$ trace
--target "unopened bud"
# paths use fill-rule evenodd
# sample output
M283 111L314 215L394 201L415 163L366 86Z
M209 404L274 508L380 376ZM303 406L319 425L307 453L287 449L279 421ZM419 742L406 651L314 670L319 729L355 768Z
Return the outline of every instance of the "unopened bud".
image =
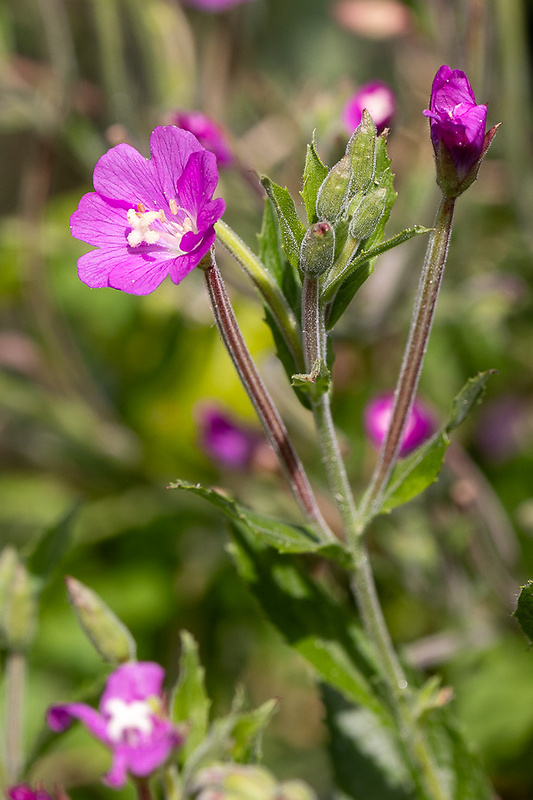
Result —
M343 210L345 198L350 181L350 159L345 155L329 172L319 189L317 197L317 215L319 218L334 222Z
M359 192L365 192L370 185L375 173L376 147L376 128L369 112L365 108L362 113L362 120L347 144L346 155L349 159L350 169L349 196L351 197Z
M366 194L362 199L354 198L357 202L352 204L356 207L354 209L351 205L349 210L352 216L349 228L350 235L359 241L368 238L375 230L379 222L385 211L387 202L387 189L383 187Z
M32 585L30 577L24 565L17 557L17 562L14 567L9 583L5 586L4 603L2 610L2 628L6 646L10 651L23 652L29 648L33 640L36 628L38 608L35 589Z
M136 647L132 635L126 627L107 606L96 593L72 577L67 577L66 582L69 599L84 631L102 658L106 661L113 664L119 664L136 659Z
M333 228L328 221L322 221L314 224L308 229L302 241L300 253L300 268L305 275L315 279L330 269L333 263L335 250L335 233Z

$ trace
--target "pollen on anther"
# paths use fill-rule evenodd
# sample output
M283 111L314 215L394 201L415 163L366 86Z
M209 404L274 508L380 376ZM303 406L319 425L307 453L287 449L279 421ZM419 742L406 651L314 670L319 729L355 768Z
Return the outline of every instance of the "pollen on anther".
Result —
M143 203L139 202L137 205L138 214L139 213L144 213L146 210L146 208Z
M178 206L176 200L172 197L169 201L169 207L172 214L175 215L178 213Z

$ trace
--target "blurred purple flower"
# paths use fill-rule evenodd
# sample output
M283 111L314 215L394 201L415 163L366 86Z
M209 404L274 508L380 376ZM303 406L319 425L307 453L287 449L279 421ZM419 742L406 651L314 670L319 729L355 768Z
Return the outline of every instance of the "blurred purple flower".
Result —
M191 133L196 137L202 146L215 154L217 161L219 167L227 167L231 165L233 161L233 155L228 141L222 128L213 120L201 112L197 111L180 111L171 115L171 122L178 127Z
M98 711L85 704L75 703L54 706L47 711L47 723L54 732L61 732L67 729L75 719L79 719L91 733L111 750L113 759L111 769L104 779L109 786L119 788L125 784L128 772L137 777L147 777L167 761L173 751L183 743L184 734L170 722L163 711L162 688L164 670L158 664L151 662L129 662L122 665L110 675L100 702ZM30 800L30 798L17 798L14 800Z
M245 2L249 2L252 0L182 0L184 4L208 12L214 13L228 9Z
M436 428L436 423L434 415L421 401L415 400L404 431L400 452L400 456L404 456L416 448L432 435ZM376 449L380 447L386 435L392 414L394 402L394 393L389 393L371 400L364 412L364 423L367 434Z
M257 447L261 440L260 434L256 431L237 423L226 414L212 407L207 407L200 410L199 415L199 420L201 432L200 439L201 446L207 456L226 468L238 470L243 470L249 467Z
M32 789L28 784L19 784L6 789L6 796L11 800L53 800L53 798L44 790L40 788Z
M437 162L437 181L447 196L456 196L466 189L475 179L482 159L496 130L497 125L485 134L487 111L486 104L478 105L468 79L462 70L453 70L444 64L437 72L433 82L430 100L430 109L423 112L430 120L430 132Z
M81 280L91 287L110 287L141 296L150 293L169 275L174 283L179 283L200 261L215 241L214 223L222 216L226 205L222 199L211 200L218 181L218 173L215 156L204 148L192 134L172 125L155 128L150 139L151 159L146 159L129 144L118 144L99 159L94 170L94 192L84 195L70 221L72 235L98 248L82 256L78 261L78 273Z
M533 419L530 399L516 395L505 395L488 402L482 408L478 424L476 428L476 440L479 447L487 459L495 463L503 463L529 449L533 435Z
M358 126L361 121L363 108L370 113L379 134L390 125L395 111L395 97L391 88L385 82L374 80L363 85L355 92L345 105L342 114L343 123L350 135Z

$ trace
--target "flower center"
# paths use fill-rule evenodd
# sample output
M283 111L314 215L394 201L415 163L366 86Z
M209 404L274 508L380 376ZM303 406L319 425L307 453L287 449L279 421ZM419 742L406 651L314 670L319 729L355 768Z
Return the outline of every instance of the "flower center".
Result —
M115 742L123 741L129 739L132 732L147 736L151 734L153 727L153 710L147 701L133 701L128 703L119 698L112 698L107 701L105 710L109 717L107 724L107 733L110 739Z
M181 249L181 240L186 232L196 232L195 223L187 212L178 206L176 200L172 198L169 202L169 206L172 216L169 220L162 209L155 211L147 211L142 203L137 204L137 211L133 207L127 211L127 221L132 230L127 234L127 241L129 246L135 248L142 244L151 245L157 244L181 256L185 251Z

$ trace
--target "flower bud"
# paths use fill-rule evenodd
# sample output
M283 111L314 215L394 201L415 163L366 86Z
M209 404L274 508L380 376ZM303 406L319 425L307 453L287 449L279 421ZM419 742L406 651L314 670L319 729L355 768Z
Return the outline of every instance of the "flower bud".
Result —
M322 221L314 224L307 230L302 242L300 252L300 268L305 275L311 278L317 278L330 269L333 263L335 250L335 233L333 227L326 221Z
M330 222L334 222L343 210L345 197L350 181L351 172L349 158L345 155L329 172L319 189L317 199L317 216Z
M416 398L410 413L404 430L400 452L400 456L405 456L415 449L431 436L437 427L433 412ZM373 399L367 406L364 413L364 421L367 434L374 446L379 448L386 436L392 415L394 403L394 393L389 393Z
M383 187L364 195L362 199L358 195L350 205L349 210L349 215L351 218L349 229L350 235L359 241L368 238L375 230L379 222L385 211L387 202L387 189Z
M38 607L35 589L32 585L30 576L24 564L16 557L16 564L12 560L12 553L4 551L2 559L2 578L7 578L7 574L14 565L10 580L5 581L2 592L4 601L2 608L1 625L7 649L11 651L25 652L32 643L36 631Z
M467 76L460 70L453 70L444 64L438 71L433 82L430 100L430 109L423 111L424 115L430 118L430 132L435 154L437 177L437 182L446 197L456 197L468 188L476 178L481 163L495 133L497 125L485 134L487 111L486 105L478 105Z
M135 643L129 631L97 594L72 577L68 576L66 582L69 599L72 604L77 617L84 631L102 658L106 661L113 664L120 664L135 659L136 651Z
M363 109L361 121L358 127L349 140L346 151L350 164L350 180L348 192L350 198L357 193L367 191L373 179L375 172L376 146L376 128L372 119L367 110Z

